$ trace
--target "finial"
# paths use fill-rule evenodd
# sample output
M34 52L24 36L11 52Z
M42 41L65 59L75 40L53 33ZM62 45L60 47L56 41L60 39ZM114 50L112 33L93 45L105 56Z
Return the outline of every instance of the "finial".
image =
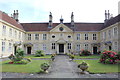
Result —
M15 11L18 13L18 10Z
M50 14L51 15L52 15L51 11Z
M61 23L63 23L63 19L61 14L60 24Z
M106 14L106 9L105 12Z
M62 14L61 17L62 19Z
M73 16L73 11L71 15Z

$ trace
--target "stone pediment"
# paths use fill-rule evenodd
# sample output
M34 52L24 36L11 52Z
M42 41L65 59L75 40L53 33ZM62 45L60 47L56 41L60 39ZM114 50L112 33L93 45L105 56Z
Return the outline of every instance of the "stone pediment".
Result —
M62 38L58 40L57 39L56 43L61 44L61 43L64 44L68 42Z
M72 32L74 31L70 29L70 28L63 24L60 24L58 25L54 28L51 30L49 31L52 32Z

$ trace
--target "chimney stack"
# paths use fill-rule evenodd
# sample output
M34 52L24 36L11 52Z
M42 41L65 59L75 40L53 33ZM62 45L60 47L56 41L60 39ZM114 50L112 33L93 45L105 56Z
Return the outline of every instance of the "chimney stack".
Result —
M18 21L18 14L19 16L18 10L15 11L14 9L13 17L18 23L19 19Z
M105 18L104 22L106 23L106 21L110 19L112 17L112 13L110 16L109 9L107 13L107 10L105 10Z
M74 16L72 11L71 18L71 27L74 27Z
M16 14L14 9L13 18L15 19Z
M107 20L107 13L105 9L105 20Z
M11 18L13 18L13 14L11 14Z
M52 13L50 11L49 20L49 26L47 27L51 28L52 26Z
M108 19L110 19L110 14L108 9Z

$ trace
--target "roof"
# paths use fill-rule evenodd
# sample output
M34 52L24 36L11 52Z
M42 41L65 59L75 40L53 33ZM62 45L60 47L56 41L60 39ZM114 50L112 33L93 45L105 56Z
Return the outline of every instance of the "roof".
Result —
M110 26L111 25L116 24L114 23L120 22L120 13L119 15L106 21L105 25L104 23L82 23L78 22L80 23L75 23L75 27L73 28L71 28L71 23L62 23L74 31L99 31L105 28ZM49 31L55 27L61 23L53 23L52 28L48 28L48 24L50 23L21 23L21 24L23 27L25 31Z
M48 24L50 23L21 23L21 24L23 27L25 31L49 31L50 30L59 24L60 23L53 23L52 28L48 28Z
M114 23L120 22L120 13L119 15L106 21L105 26L104 24L103 29L110 26L111 25L116 24Z
M71 28L71 23L64 23L64 25L65 25L74 31L97 31L101 30L102 26L103 28L103 23L75 23L75 28ZM49 31L55 27L56 26L60 24L61 23L53 23L52 28L48 28L48 24L50 23L21 23L21 24L23 27L25 31Z
M1 11L0 12L0 16L3 16L1 17L0 18L2 20L8 22L8 23L13 25L16 26L16 27L21 29L24 30L20 23L19 23L14 19L9 16L5 13Z
M49 23L48 22L44 23L19 23L14 19L7 15L7 14L0 11L0 13L2 17L0 17L1 20L2 18L2 20L7 22L17 27L18 28L19 28L26 31L49 31L61 23L54 23L52 24L52 28L48 28ZM62 23L74 31L99 31L105 28L110 26L111 25L116 24L114 23L120 22L120 13L119 15L106 21L105 25L104 23L79 23L81 22L77 23L75 21L75 27L73 28L71 28L71 23Z

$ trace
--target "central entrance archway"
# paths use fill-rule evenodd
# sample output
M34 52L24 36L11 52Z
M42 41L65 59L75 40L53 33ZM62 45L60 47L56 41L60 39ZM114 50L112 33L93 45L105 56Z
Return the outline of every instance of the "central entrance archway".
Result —
M64 53L64 44L59 44L59 53Z

